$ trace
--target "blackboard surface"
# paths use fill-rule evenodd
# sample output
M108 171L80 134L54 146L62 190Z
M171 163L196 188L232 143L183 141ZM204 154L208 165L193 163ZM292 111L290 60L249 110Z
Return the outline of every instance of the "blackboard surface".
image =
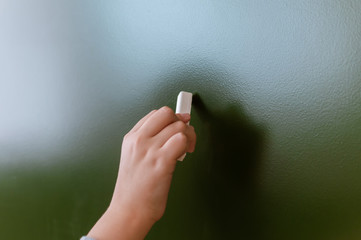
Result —
M180 90L198 93L192 112L192 122L198 135L196 153L188 154L184 162L178 164L169 197L169 202L164 218L154 226L146 239L356 239L361 238L361 110L361 2L356 0L338 1L189 1L24 1L16 0L0 2L0 239L77 239L86 234L105 209L110 200L116 177L122 137L147 111L166 105L175 108L176 96Z

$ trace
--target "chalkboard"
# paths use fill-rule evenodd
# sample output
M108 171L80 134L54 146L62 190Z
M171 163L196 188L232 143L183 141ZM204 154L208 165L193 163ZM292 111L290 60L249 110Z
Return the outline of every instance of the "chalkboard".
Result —
M197 150L177 165L165 215L152 229L146 239L360 239L361 203L361 120L361 69L361 1L294 2L284 1L261 2L257 1L52 1L38 0L33 1L7 1L0 4L0 239L77 239L86 234L108 206L117 175L122 138L145 113L165 105L175 108L176 96L182 90L196 93L191 122L195 127L198 137Z

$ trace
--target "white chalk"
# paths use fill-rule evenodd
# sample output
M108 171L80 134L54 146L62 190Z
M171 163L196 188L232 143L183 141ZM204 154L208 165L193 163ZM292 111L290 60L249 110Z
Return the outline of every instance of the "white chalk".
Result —
M190 114L191 113L192 97L192 93L182 91L178 94L177 101L176 110L176 114L181 113L186 113ZM183 161L184 157L185 159L186 154L185 154L179 158L178 161ZM189 123L190 122L186 123L189 124Z

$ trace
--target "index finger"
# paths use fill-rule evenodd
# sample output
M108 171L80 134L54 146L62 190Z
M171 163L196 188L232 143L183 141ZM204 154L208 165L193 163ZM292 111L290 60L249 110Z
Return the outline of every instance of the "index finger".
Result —
M137 131L144 123L156 110L153 110L150 112L140 120L136 123L136 125L130 130L133 132Z
M160 132L163 129L170 124L178 120L178 119L173 110L168 107L162 107L149 117L140 128L139 130L144 132L145 135L150 136L154 136Z

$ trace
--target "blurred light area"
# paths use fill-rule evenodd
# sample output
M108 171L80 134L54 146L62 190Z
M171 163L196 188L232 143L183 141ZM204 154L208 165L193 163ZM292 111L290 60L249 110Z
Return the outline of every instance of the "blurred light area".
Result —
M73 99L68 82L73 68L70 60L71 56L69 44L69 31L71 23L63 4L56 5L47 1L0 1L0 8L0 63L0 163L16 159L10 156L22 153L30 156L34 153L40 151L44 153L59 150L68 139L71 130L72 119L69 99Z

